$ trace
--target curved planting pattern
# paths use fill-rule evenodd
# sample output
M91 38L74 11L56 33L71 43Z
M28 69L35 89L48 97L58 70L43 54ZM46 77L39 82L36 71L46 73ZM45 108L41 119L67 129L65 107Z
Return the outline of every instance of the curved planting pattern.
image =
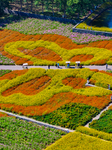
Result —
M36 119L50 123L59 125L73 129L80 125L84 125L100 112L102 109L110 103L110 95L112 92L108 90L101 87L88 87L90 88L85 87L86 79L94 77L95 74L100 73L98 70L91 70L86 68L82 69L52 70L45 70L40 68L38 69L33 68L27 70L13 71L2 76L0 82L0 108L6 110L33 117ZM110 76L104 72L102 75ZM73 115L75 117L75 121L74 119Z
M75 61L81 61L81 64L87 65L92 64L106 64L104 63L112 64L112 52L110 47L112 47L112 41L102 41L90 43L88 44L78 45L72 42L72 40L64 36L55 34L50 34L30 35L25 35L18 32L4 29L5 30L0 31L0 37L1 35L0 44L0 52L7 57L12 59L14 60L16 64L20 64L27 63L30 65L53 65L58 61L61 65L65 65L65 61L69 60L71 61L71 65L75 65Z

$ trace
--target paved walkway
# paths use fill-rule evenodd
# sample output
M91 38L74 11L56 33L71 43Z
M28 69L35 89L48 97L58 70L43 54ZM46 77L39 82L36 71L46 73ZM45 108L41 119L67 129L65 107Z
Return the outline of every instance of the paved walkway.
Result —
M108 110L109 107L112 106L112 103L111 103L105 108L96 116L89 122L84 126L89 128L89 124L94 120L98 120L104 111Z
M76 130L71 130L67 128L65 128L58 126L53 125L39 121L35 120L36 119L29 118L25 116L21 116L16 114L5 111L0 109L0 112L2 112L9 115L9 116L13 116L20 119L25 120L29 122L32 122L37 124L43 126L56 129L61 130L68 133L70 132L74 132Z
M23 70L22 65L0 65L0 71L2 69L7 70L5 69L16 70L22 70L22 68ZM100 70L106 70L106 65L100 66L92 65L94 66L83 66L83 68L97 69ZM48 66L28 66L28 68L41 68L48 69ZM64 66L61 66L58 68L54 66L50 66L50 69L68 69ZM110 64L108 67L108 70L112 70L112 66ZM75 69L75 66L74 66L69 67Z

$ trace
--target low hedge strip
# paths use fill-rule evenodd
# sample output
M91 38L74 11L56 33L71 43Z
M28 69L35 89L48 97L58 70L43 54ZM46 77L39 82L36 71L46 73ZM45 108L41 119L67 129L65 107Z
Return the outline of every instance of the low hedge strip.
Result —
M111 150L112 148L112 142L110 141L105 141L101 139L94 137L89 136L78 132L73 132L71 133L70 133L63 137L59 140L57 141L53 144L47 147L45 150Z
M76 128L76 131L84 134L96 137L100 138L105 140L112 141L112 134L107 133L100 131L94 129L81 126L80 126Z

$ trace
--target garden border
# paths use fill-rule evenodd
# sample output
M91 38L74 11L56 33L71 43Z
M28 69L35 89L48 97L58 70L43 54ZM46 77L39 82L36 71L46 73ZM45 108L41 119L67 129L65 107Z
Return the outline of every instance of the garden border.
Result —
M53 17L49 16L45 16L31 13L24 12L11 10L6 9L3 11L7 14L11 14L21 16L29 17L33 18L42 19L54 21L59 21L61 23L71 23L76 24L80 21L74 20L63 18Z
M74 132L76 130L71 130L67 128L65 128L58 126L53 125L39 121L35 120L36 119L29 118L25 116L21 116L10 112L5 111L0 109L0 112L6 113L7 115L12 116L18 118L22 120L26 120L26 121L35 123L41 126L43 126L56 129L61 130L68 133L70 132Z

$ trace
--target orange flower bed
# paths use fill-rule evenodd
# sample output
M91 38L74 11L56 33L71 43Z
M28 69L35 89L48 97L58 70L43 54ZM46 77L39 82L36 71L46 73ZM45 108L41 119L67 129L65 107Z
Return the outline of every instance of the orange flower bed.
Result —
M102 59L104 60L100 60L90 63L92 65L102 65L106 64L107 60L108 59Z
M95 85L96 81L92 79L89 80L90 84L91 84Z
M0 51L2 54L3 55L14 60L16 64L21 65L19 64L28 63L29 65L33 65L33 62L27 59L14 56L6 52L4 52L4 48L5 44L10 43L8 42L25 41L32 41L43 40L47 41L54 42L59 45L59 46L68 50L82 48L87 46L92 47L105 48L111 50L112 50L112 41L99 41L87 44L84 44L80 45L76 44L70 39L64 36L55 34L31 35L25 35L20 33L16 31L13 31L5 29L0 31ZM46 53L46 51L45 47L39 55L37 54L35 57L39 59L44 59L52 61L60 61L62 60L59 55L55 54L57 53L52 52L49 50L48 49ZM89 60L94 57L91 55L77 55L79 56L75 56L69 61L72 61L73 62L78 60L83 61ZM103 59L105 60L101 60L91 63L92 64L98 64L102 65L106 63L107 60ZM39 51L39 49L35 49L37 50L33 50L33 52L29 52L29 54L31 53L33 57L35 54L32 53L36 51Z
M95 56L91 55L87 55L81 54L82 55L78 55L71 58L70 61L73 62L80 60L81 61L86 61L91 59Z
M41 76L43 77L32 79L34 80L31 80L28 82L21 84L17 86L11 87L13 88L8 89L1 94L4 96L8 96L15 93L22 93L26 95L34 95L38 93L48 86L50 82L50 77L46 76Z
M0 112L0 117L6 117L7 116L8 118L8 115L4 113Z
M70 50L74 48L81 48L86 46L86 44L82 45L78 45L72 42L72 40L64 36L53 34L36 35L25 35L20 33L16 31L14 31L3 29L5 30L0 31L0 36L1 34L0 41L0 51L2 54L3 55L14 60L17 65L23 64L24 63L28 63L30 65L34 65L32 64L34 63L29 60L24 58L19 58L21 57L14 56L6 52L4 52L4 48L5 44L9 42L24 41L29 41L46 40L52 42L54 42L63 48ZM59 55L55 54L57 53L52 52L49 50L47 50L48 54L46 56L46 49L44 48L41 54L40 54L36 56L39 60L40 58L42 59L46 59L52 61L58 61L62 60ZM32 55L34 55L33 53Z
M112 106L111 106L107 109L111 109L112 111Z
M90 43L87 45L90 47L92 47L104 48L107 49L112 50L112 41L98 41Z
M98 71L104 74L106 74L112 76L112 73L104 71L105 70L100 70L102 71Z
M61 61L62 59L59 55L52 51L46 48L42 47L39 47L33 50L32 51L27 49L19 48L17 49L19 50L25 54L28 55L30 55L39 59L44 59L52 61Z
M0 107L1 109L6 108L10 109L13 112L20 113L24 115L28 115L33 116L40 115L40 116L44 114L48 114L52 112L62 106L62 105L70 103L70 102L75 103L83 103L91 106L96 107L100 109L102 109L107 105L109 104L110 100L110 95L101 97L93 96L89 97L82 95L75 94L75 93L68 92L66 93L62 93L56 94L51 98L44 104L39 106L26 106L28 107L22 106L11 104L0 104Z
M76 78L70 77L65 79L64 80L63 78L62 83L66 85L71 86L75 89L84 88L86 83L86 80L81 78Z
M18 76L25 74L28 70L15 70L11 72L4 75L0 77L0 80L9 79L10 80L17 77Z

